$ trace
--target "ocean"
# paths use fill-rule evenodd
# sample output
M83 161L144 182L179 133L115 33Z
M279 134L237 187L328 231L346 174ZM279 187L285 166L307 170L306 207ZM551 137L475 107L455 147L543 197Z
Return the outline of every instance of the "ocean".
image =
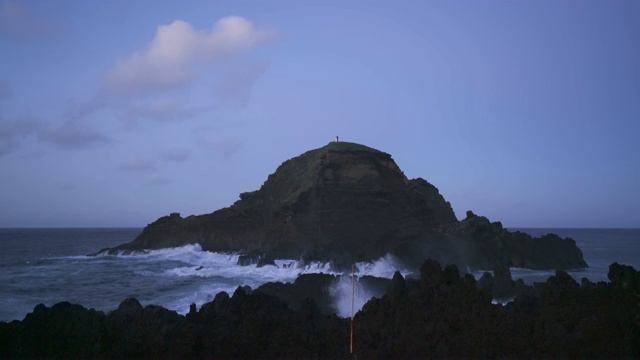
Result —
M249 285L254 289L267 281L293 282L300 273L332 273L327 265L319 263L301 268L295 260L276 260L277 267L267 266L260 268L236 265L238 255L204 252L198 244L177 248L149 251L143 254L87 256L103 248L112 247L133 240L142 230L138 228L109 228L39 229L0 229L0 321L20 320L37 305L41 303L50 306L61 301L67 301L105 312L113 310L127 297L135 297L144 305L160 305L184 315L192 302L199 306L213 299L218 292L225 291L232 294L239 285ZM640 269L640 229L508 229L521 231L537 236L552 232L561 236L574 238L582 250L589 269L568 272L579 281L583 276L595 282L607 280L608 266L615 261ZM371 263L359 263L357 276L368 275L390 278L397 269L406 276L410 271L402 268L390 255ZM345 276L330 289L334 297L337 314L344 317L351 316L351 279ZM512 269L512 275L530 284L536 281L544 281L556 272ZM360 309L372 296L371 291L356 285L356 308ZM483 272L473 272L477 278Z

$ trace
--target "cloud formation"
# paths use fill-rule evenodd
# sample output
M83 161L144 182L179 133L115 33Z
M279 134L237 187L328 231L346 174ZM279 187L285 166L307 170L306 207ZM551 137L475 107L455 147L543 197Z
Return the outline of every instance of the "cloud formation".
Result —
M40 140L51 143L65 149L82 149L90 147L97 144L109 143L113 140L97 131L87 128L79 127L73 122L68 122L63 125L51 127L43 130L39 133Z
M124 171L137 172L149 172L154 170L155 168L151 161L139 158L134 158L128 160L120 165L120 169Z
M19 149L22 142L28 137L32 136L44 143L52 144L64 149L85 149L94 145L112 142L113 140L99 132L88 128L78 126L73 122L69 122L56 126L52 125L47 127L42 121L35 119L23 119L19 120L0 122L0 158Z
M146 119L160 121L178 121L192 118L201 110L189 106L184 99L173 97L162 97L151 101L135 104L131 104L126 111L125 115L127 119Z
M167 151L161 154L161 158L166 161L175 162L183 162L188 159L190 155L189 152L180 150L174 150L172 151Z
M56 32L53 24L44 18L38 16L29 9L22 3L14 1L0 1L0 37L19 42L34 40L40 38L45 38Z
M0 122L0 157L8 154L16 150L19 146L22 139L30 135L35 134L41 129L41 121L30 119L25 120L21 120L4 122Z
M130 95L156 93L185 86L194 80L197 65L209 65L228 57L237 54L274 39L275 33L271 31L256 29L251 22L244 18L236 16L230 16L221 19L214 24L211 31L197 31L188 22L177 20L168 25L162 25L158 27L155 36L144 51L136 53L126 58L121 59L103 75L103 87L108 93L122 95Z
M154 173L147 178L143 184L145 186L159 186L167 184L171 182L170 180L156 173Z
M213 142L205 138L199 138L199 144L200 148L206 153L215 155L219 158L226 160L238 152L242 148L242 144L238 140L234 139L226 139L218 141Z
M251 90L257 80L265 71L269 64L267 61L252 63L236 63L226 68L219 82L214 85L214 94L219 101L228 104L232 104L245 105L249 100L251 94Z

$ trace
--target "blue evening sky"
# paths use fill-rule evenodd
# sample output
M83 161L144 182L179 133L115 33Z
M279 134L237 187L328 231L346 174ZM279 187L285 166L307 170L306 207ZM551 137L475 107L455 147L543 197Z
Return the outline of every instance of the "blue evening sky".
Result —
M467 209L510 227L640 227L640 1L140 1L14 1L0 0L0 227L143 226L172 211L187 215L208 213L234 203L241 192L256 190L283 161L336 139L361 143L389 153L409 178L422 177L435 185L462 219Z

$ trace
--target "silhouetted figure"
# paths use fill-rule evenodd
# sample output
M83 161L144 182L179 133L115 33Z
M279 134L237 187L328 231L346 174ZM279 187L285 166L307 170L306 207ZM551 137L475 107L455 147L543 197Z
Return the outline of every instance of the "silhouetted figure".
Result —
M339 142L339 138L340 137L336 136L336 142Z

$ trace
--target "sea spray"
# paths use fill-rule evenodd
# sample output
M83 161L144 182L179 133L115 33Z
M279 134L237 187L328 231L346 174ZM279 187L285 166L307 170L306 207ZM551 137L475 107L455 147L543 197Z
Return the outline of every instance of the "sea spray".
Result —
M352 281L351 276L346 274L337 278L334 284L330 287L329 291L334 301L333 305L337 315L346 318L351 317L352 303ZM375 296L381 296L382 294L375 292L361 284L358 278L356 278L354 297L353 296L354 313L362 309L365 303L367 302Z
M20 319L36 305L40 303L50 306L61 301L68 301L107 312L115 309L122 300L128 297L135 297L144 305L160 305L183 314L187 313L191 304L196 304L197 308L210 301L221 291L232 294L238 286L247 285L254 289L268 282L292 283L301 274L323 273L334 275L343 275L333 269L329 263L306 263L293 259L279 259L274 262L276 266L270 265L259 267L255 265L241 266L237 264L239 255L234 253L217 253L204 251L199 244L188 244L180 247L141 251L133 253L112 255L105 253L94 256L79 255L87 252L83 248L65 255L57 253L49 257L35 257L28 259L30 263L11 268L14 275L4 281L7 297L4 302L6 311L0 313L0 321ZM358 278L367 275L390 278L395 271L402 268L393 256L388 255L375 261L356 264ZM381 296L379 289L368 289L359 283L356 289L356 311L373 296ZM350 296L339 291L336 283L335 297L337 305L344 297L347 310L337 312L347 317L350 313Z
M386 255L374 261L368 262L362 262L356 263L356 274L360 276L367 275L383 278L391 279L396 271L400 271L405 276L412 272L404 267L404 266L398 258L390 254L386 254Z
M276 260L275 265L258 268L254 265L246 267L237 265L237 254L203 252L199 245L187 245L180 248L152 250L145 254L84 256L103 248L111 248L135 238L142 229L0 229L0 321L20 320L39 303L51 306L61 301L67 301L106 312L116 309L122 300L130 296L137 298L143 305L160 305L183 314L188 313L190 303L201 305L213 299L218 292L225 291L232 294L239 285L248 285L255 288L268 281L293 282L299 274L316 272L333 273L328 265L317 263L302 268L297 260ZM575 238L590 268L567 272L579 282L584 276L593 282L608 281L609 265L615 261L640 268L640 229L528 229L528 233L537 236L553 232L565 237ZM390 278L397 269L405 276L408 272L389 255L369 263L356 263L358 280L371 286L364 276L369 275ZM511 268L514 280L521 278L527 283L544 281L555 272ZM484 271L478 271L475 276L480 277Z
M355 288L352 288L352 283L351 274L341 274L329 290L334 302L334 308L338 316L343 317L351 317L352 301L354 306L354 312L360 311L365 304L374 297L380 297L384 294L386 289L382 290L365 285L361 280L366 275L380 278L391 279L396 271L400 271L404 277L412 273L410 270L406 269L396 257L390 254L388 254L374 261L370 262L362 262L356 263L356 279Z

